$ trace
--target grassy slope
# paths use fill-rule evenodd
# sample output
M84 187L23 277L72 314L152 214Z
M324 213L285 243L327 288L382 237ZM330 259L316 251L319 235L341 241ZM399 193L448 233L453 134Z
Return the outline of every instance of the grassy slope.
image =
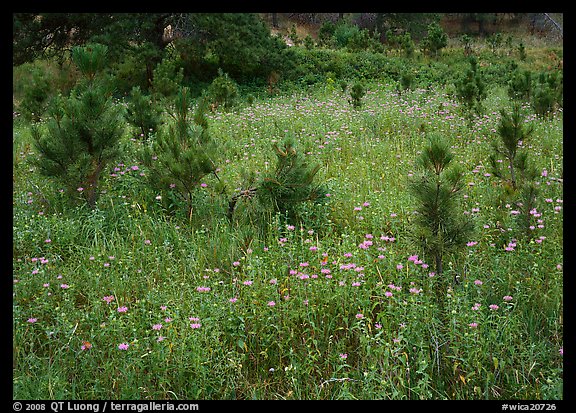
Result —
M242 171L263 171L274 166L271 144L292 133L310 160L323 165L318 177L329 185L331 195L327 211L306 208L303 229L272 228L272 237L261 241L249 227L231 228L224 219L226 200L213 191L216 182L208 181L192 224L165 217L154 197L141 184L137 159L127 154L117 166L116 177L108 177L98 210L61 210L57 191L34 171L26 125L14 125L13 336L14 398L69 399L322 398L506 398L561 398L563 321L562 272L562 111L547 119L527 118L537 129L527 148L539 171L548 173L539 179L541 189L533 238L520 238L512 228L511 207L496 210L494 202L502 187L488 175L487 158L499 116L498 109L509 104L503 89L490 90L486 115L468 121L442 88L420 89L398 96L395 85L371 82L362 109L354 111L339 91L321 88L295 95L267 98L233 112L212 114L209 125L223 148L220 175L230 192L243 185ZM433 299L430 270L407 259L421 253L410 239L413 204L405 190L408 177L415 171L414 160L425 139L425 131L439 133L451 142L457 160L465 168L467 184L462 207L477 223L476 243L450 262L447 275L460 277L448 300L449 323L443 325ZM367 249L358 248L366 239L374 243ZM517 238L514 252L503 249ZM130 344L126 352L117 348L120 343ZM102 298L113 295L110 305Z

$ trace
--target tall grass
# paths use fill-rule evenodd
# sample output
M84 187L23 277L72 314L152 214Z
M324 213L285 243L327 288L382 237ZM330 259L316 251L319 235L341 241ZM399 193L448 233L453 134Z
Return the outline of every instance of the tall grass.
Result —
M527 117L536 127L528 149L542 174L532 237L523 237L516 230L512 206L498 209L494 200L502 191L501 184L488 175L488 156L502 107L510 105L504 90L493 88L485 104L486 114L468 119L443 88L418 89L398 94L394 84L369 83L361 109L354 109L340 92L318 88L302 94L262 99L234 111L213 113L209 120L211 132L224 150L218 174L226 189L216 191L217 179L207 177L192 218L171 214L141 180L146 171L134 156L140 143L126 137L127 152L105 180L104 191L95 209L63 208L59 190L39 176L29 162L34 155L23 126L14 129L13 211L13 397L21 399L561 399L563 382L562 181L562 110L545 119ZM405 188L428 132L440 133L449 141L459 163L466 169L465 212L473 217L478 231L462 255L450 257L443 275L451 279L447 308L438 309L433 295L435 278L424 255L410 239L414 204ZM295 136L300 149L322 166L317 177L329 186L328 205L300 209L302 227L289 227L273 220L265 238L251 226L232 226L226 218L227 200L242 184L245 171L260 173L274 167L272 145L289 134Z

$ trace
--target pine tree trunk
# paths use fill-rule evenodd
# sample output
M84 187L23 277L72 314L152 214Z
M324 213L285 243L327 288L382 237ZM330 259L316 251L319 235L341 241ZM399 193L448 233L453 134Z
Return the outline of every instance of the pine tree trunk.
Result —
M89 207L92 209L95 207L97 198L97 191L100 174L104 167L104 163L102 162L93 161L94 167L94 172L87 177L86 201L87 201Z

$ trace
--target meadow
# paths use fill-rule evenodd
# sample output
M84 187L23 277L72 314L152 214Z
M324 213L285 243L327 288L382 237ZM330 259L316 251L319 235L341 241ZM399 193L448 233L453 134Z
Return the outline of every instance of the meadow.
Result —
M515 205L499 205L503 183L490 173L488 159L501 115L512 103L503 86L490 88L482 115L469 115L443 85L399 91L396 82L368 81L361 108L352 108L344 91L328 83L291 93L259 98L228 111L220 110L208 115L210 131L222 150L217 177L207 176L198 192L193 214L167 214L159 196L144 184L146 169L133 154L144 144L133 130L124 140L123 157L106 171L97 208L65 208L59 201L63 194L33 167L34 150L26 122L15 121L13 136L13 395L14 399L563 399L563 113L561 107L544 117L534 115L528 103L522 106L526 125L534 125L533 135L523 146L539 173L537 205L530 213L530 235L517 229ZM406 186L417 168L415 161L431 133L447 140L458 164L464 168L466 185L461 195L462 213L472 218L476 231L459 253L450 257L441 276L451 279L444 308L438 308L433 292L434 268L413 238L415 204ZM228 196L243 188L249 170L257 176L275 167L272 145L292 136L308 161L321 165L316 178L327 187L325 203L301 205L299 226L273 219L263 235L250 223L231 224L226 216Z

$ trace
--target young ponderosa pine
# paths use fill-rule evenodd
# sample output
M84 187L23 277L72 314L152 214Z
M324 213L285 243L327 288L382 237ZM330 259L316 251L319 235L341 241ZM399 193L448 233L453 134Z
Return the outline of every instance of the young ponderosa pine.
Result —
M451 281L443 272L443 260L447 253L452 253L464 246L474 230L473 223L463 212L459 207L460 192L464 186L463 179L463 173L459 165L452 165L454 156L450 151L448 146L439 136L432 136L417 161L421 172L409 181L409 187L416 201L416 211L414 235L426 255L434 260L436 275L432 279L437 307L436 308L441 324L440 331L448 325L448 307L446 303L448 290ZM444 339L444 344L439 347L438 368L444 375L451 367L451 361L444 355L449 353L449 341Z
M523 143L529 138L533 131L533 127L525 125L524 118L521 111L521 107L519 103L515 103L510 113L502 109L500 122L497 128L500 141L493 141L493 152L490 156L489 159L493 175L501 179L506 179L509 172L509 180L514 190L517 188L517 170L525 173L527 164L526 155L524 152L519 152L519 145ZM506 157L508 173L502 169L498 160L498 156Z
M500 204L513 203L520 212L516 219L521 232L530 235L531 211L535 208L538 192L538 188L535 183L537 173L529 159L527 151L521 149L534 130L532 125L527 125L522 114L520 103L514 103L511 112L501 110L501 118L497 130L500 139L492 142L493 152L489 158L492 174L504 182L504 191L500 199Z
M232 221L239 200L251 201L255 197L257 205L255 209L261 218L267 216L272 216L277 213L286 218L291 223L295 223L297 219L296 206L303 202L321 200L325 198L325 191L322 185L316 184L314 180L320 168L320 165L310 165L296 149L293 140L287 138L281 147L275 144L273 146L277 159L276 167L274 171L263 175L255 184L255 178L251 177L249 187L232 197L229 203L228 217Z
M94 208L98 197L98 187L101 173L107 165L119 155L119 141L124 131L125 124L121 107L113 102L105 86L96 78L96 74L103 68L106 55L106 47L101 45L90 45L73 49L73 60L86 77L86 81L78 83L69 98L59 98L52 101L52 105L49 109L50 117L47 121L45 133L40 126L33 126L32 133L35 145L40 155L37 162L40 172L47 176L53 177L64 185L69 195L80 192L90 208Z
M126 111L126 120L132 125L138 129L143 140L148 140L151 134L155 133L159 128L161 124L161 114L162 112L158 105L152 101L151 97L143 94L139 86L131 88L130 99Z
M416 227L415 234L426 254L434 260L436 273L440 275L443 271L443 259L446 254L465 245L473 230L473 224L460 210L458 201L463 185L463 173L459 165L452 165L454 155L450 151L448 145L437 136L431 136L418 161L420 168L420 173L413 178L409 184L412 194L416 201L416 215L415 219Z
M481 72L478 67L477 58L473 55L469 55L468 60L471 66L455 82L456 93L458 98L463 104L470 116L473 112L482 113L482 101L487 97L485 82Z
M194 194L200 186L202 178L216 171L217 148L208 131L208 124L204 114L207 108L207 101L201 99L193 116L190 110L192 103L189 88L181 87L174 100L174 114L170 114L173 119L166 130L159 133L151 144L143 150L142 162L148 169L147 177L152 187L164 194L173 194L187 205L189 218L191 219L194 203Z
M349 100L353 107L357 109L361 107L362 105L362 99L366 93L366 91L363 84L359 81L357 81L351 86L350 91L350 100Z

